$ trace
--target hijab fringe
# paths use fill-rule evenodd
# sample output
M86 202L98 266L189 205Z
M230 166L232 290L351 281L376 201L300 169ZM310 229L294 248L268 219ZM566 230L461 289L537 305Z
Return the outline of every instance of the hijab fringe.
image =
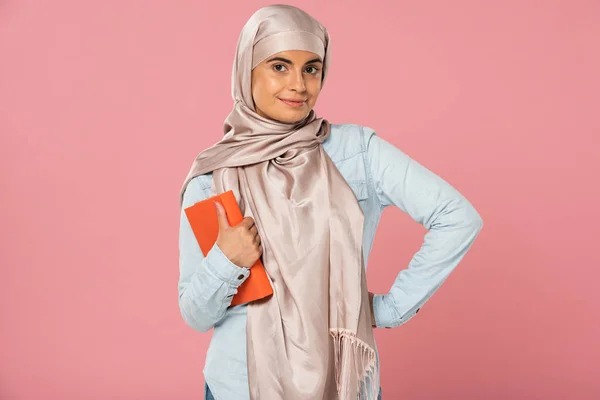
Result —
M335 376L338 395L340 400L355 400L350 398L351 393L358 393L356 400L372 400L377 398L379 387L378 377L379 377L376 353L374 349L356 336L355 332L348 329L337 329L331 328L330 333L334 342ZM354 388L350 386L354 382L358 382L358 387Z

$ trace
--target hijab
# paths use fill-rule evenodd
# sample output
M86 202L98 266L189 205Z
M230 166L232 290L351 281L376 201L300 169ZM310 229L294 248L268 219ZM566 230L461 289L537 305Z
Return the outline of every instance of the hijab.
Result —
M379 387L376 357L362 246L364 215L352 190L321 145L330 134L330 125L325 119L317 117L313 109L303 120L293 123L283 123L258 115L252 98L251 73L253 68L268 57L281 51L300 50L313 52L323 58L323 80L329 65L330 53L328 32L319 22L300 9L285 5L274 5L259 9L247 22L239 37L232 74L233 109L225 120L223 138L196 157L180 192L180 206L187 185L193 177L212 172L212 195L232 189L244 216L254 218L263 246L262 260L273 288L273 295L265 299L249 303L247 309L246 341L249 389L251 400L375 399Z

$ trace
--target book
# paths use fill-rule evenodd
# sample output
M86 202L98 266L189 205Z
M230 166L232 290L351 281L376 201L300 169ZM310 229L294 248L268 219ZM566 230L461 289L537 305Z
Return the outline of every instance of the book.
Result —
M184 210L200 248L205 257L212 248L216 241L219 233L218 217L216 208L214 204L215 201L219 202L225 209L228 221L230 226L234 226L238 224L244 219L233 192L230 190L196 203ZM238 292L232 297L231 306L242 304L250 302L267 297L273 293L272 287L261 259L260 257L250 269L250 274L246 280L238 287Z

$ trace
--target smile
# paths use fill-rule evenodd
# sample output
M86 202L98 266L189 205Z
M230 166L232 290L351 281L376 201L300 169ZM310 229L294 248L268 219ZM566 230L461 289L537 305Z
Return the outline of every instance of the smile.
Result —
M298 108L304 106L306 103L306 101L302 100L293 100L283 99L279 98L279 100L291 107Z

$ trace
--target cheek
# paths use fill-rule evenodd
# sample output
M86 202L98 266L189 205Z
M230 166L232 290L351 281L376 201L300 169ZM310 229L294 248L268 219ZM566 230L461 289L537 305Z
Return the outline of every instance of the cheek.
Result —
M272 102L274 100L276 96L280 93L284 85L283 86L279 79L267 79L264 83L263 88L263 92L264 96L269 98Z
M321 90L321 82L320 80L316 80L309 85L308 84L307 90L309 91L311 99L310 100L311 105L314 105L316 102Z
M275 79L271 79L267 77L260 77L253 81L252 95L257 106L262 108L267 107L271 105L275 102L277 94L281 91L281 83Z

